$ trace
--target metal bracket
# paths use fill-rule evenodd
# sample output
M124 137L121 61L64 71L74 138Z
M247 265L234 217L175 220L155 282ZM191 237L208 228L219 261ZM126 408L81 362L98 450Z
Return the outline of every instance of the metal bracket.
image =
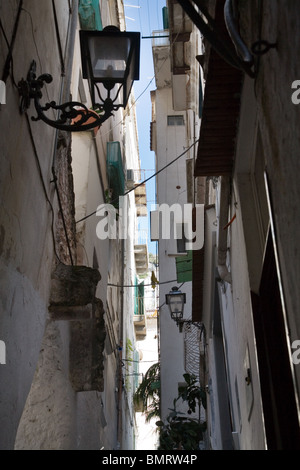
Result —
M22 114L29 109L32 99L38 116L30 118L34 121L42 120L50 126L64 131L79 132L92 129L101 126L103 122L109 118L112 114L114 107L113 101L108 97L101 108L99 105L99 111L103 113L99 115L96 111L88 109L84 104L76 101L67 102L59 105L54 101L49 102L42 106L40 100L42 97L42 89L45 83L50 84L54 78L49 74L43 74L36 78L36 62L33 60L28 71L26 80L21 79L18 84L19 95L21 96L19 109ZM57 119L51 119L44 113L51 109L58 111L58 115Z

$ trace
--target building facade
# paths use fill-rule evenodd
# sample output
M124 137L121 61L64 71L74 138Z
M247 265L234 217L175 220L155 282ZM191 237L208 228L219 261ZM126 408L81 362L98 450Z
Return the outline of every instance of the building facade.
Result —
M196 178L205 178L213 183L216 194L214 206L208 205L205 218L205 238L202 263L200 253L198 263L194 266L193 293L203 292L203 301L197 314L205 324L207 334L206 379L210 444L212 449L299 449L299 373L297 358L298 319L297 294L292 287L298 278L298 265L297 244L299 225L293 215L299 200L295 155L299 152L298 111L291 98L293 91L292 84L297 76L297 57L292 38L297 32L298 13L296 2L290 2L287 9L285 2L253 2L243 5L228 1L207 2L201 11L213 33L206 30L196 9L189 9L189 16L204 34L205 53L201 59L205 78L205 88L201 126L194 173Z
M157 177L157 203L165 202L171 207L177 200L186 203L180 190L193 191L192 204L204 204L204 223L196 226L196 234L204 229L204 246L192 252L192 270L191 285L186 293L186 283L181 287L192 304L185 304L185 311L191 313L192 322L202 324L205 332L205 345L197 350L200 382L207 394L206 416L208 428L206 448L213 450L279 450L299 448L299 429L298 292L296 286L299 279L298 239L299 225L296 215L299 202L299 186L297 181L299 144L298 71L296 38L299 34L299 12L296 2L239 2L219 0L206 2L167 1L171 48L161 43L152 47L158 87L153 96L152 146L156 153L158 171L173 160L164 156L172 149L172 158L180 154L172 146L181 139L183 149L190 148L177 126L171 142L164 118L173 112L178 126L181 104L188 96L184 84L189 83L194 94L203 97L200 125L192 137L197 143L190 168L182 166L179 173L171 166ZM166 404L176 392L179 376L184 368L183 341L163 304L168 287L160 285L160 344L162 367L162 419L166 416ZM168 258L168 241L159 239L160 282L176 278L175 261ZM203 38L203 51L191 48L189 33L197 28ZM184 61L189 56L194 67L200 64L204 87L200 86L199 74L190 75L190 69ZM193 175L192 182L185 187L182 182L189 178L189 169ZM163 381L170 377L168 387Z
M192 59L200 53L200 34L178 4L171 2L166 9L164 30L153 32L152 50L156 83L156 90L151 92L152 110L151 135L151 150L155 151L156 171L156 209L151 212L151 239L158 242L159 276L159 346L161 370L161 419L165 421L178 395L178 387L184 383L183 374L192 372L199 378L199 371L189 352L192 347L192 337L200 331L192 325L181 330L171 318L168 305L166 305L166 295L176 286L185 294L184 319L191 320L192 304L192 248L187 246L188 238L188 228L192 229L191 223L192 209L195 204L195 192L193 174L196 135L199 131L201 102L197 88L201 76L200 65ZM196 340L195 351L200 347ZM187 412L183 404L181 409Z

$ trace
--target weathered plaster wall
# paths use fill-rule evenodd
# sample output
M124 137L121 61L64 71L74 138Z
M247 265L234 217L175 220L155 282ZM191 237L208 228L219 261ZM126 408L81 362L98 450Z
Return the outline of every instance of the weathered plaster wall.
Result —
M0 296L1 300L0 323L1 339L6 342L7 356L7 363L1 367L0 412L2 419L0 434L0 445L2 449L13 449L18 424L35 371L45 327L53 257L53 241L52 224L55 220L49 201L56 212L56 204L50 170L52 162L56 131L40 122L34 123L29 118L36 113L32 108L28 111L28 117L19 114L19 97L15 84L26 75L32 60L37 60L38 73L51 71L55 80L44 92L56 100L59 96L60 80L60 65L57 60L57 48L49 48L49 44L56 45L52 5L50 1L43 2L42 8L39 2L29 2L24 0L13 50L13 68L6 82L6 104L1 106L0 115L1 138L0 143L1 164L0 179L0 214L1 238L0 259L1 273ZM1 2L0 13L2 24L9 42L12 37L13 28L17 15L19 1ZM0 38L1 59L0 64L1 74L7 54L7 45L1 33ZM61 40L65 48L67 31L65 27L69 17L64 18L64 26L61 30ZM61 9L67 10L67 1L59 2Z
M300 22L299 6L297 1L274 1L268 0L263 2L260 11L258 2L249 3L245 2L240 4L240 14L241 32L249 48L254 41L261 38L272 44L277 43L277 47L271 49L261 57L259 64L258 75L255 81L255 90L258 107L258 121L261 131L263 148L270 181L270 187L273 206L273 212L276 231L289 328L292 341L300 338L300 327L299 314L300 306L299 281L300 277L299 248L300 227L298 214L300 193L298 177L300 168L299 157L300 133L299 123L300 107L292 102L291 97L293 92L292 83L300 78L299 53L300 44L299 40ZM299 390L300 378L300 371L297 365L295 371Z

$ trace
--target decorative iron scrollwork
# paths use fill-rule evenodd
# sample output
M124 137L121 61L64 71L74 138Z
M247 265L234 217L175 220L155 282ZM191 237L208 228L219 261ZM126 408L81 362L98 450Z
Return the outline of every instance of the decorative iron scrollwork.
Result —
M30 106L31 101L33 98L37 116L30 118L34 121L42 120L50 126L60 130L76 132L90 130L100 125L111 116L114 109L113 101L109 98L105 100L101 110L99 107L98 112L87 108L84 104L76 101L72 101L61 104L57 104L54 100L42 106L40 102L42 95L42 89L45 83L50 84L54 78L49 74L43 74L36 78L36 62L32 61L26 80L22 79L18 84L19 94L21 98L20 103L20 112L24 113ZM48 110L53 110L58 111L58 115L57 119L52 119L45 114Z

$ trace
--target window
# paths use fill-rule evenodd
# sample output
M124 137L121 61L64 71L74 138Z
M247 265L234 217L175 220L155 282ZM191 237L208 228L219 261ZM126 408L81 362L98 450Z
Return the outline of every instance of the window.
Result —
M183 126L184 124L184 119L183 115L171 115L167 116L167 122L168 126Z

